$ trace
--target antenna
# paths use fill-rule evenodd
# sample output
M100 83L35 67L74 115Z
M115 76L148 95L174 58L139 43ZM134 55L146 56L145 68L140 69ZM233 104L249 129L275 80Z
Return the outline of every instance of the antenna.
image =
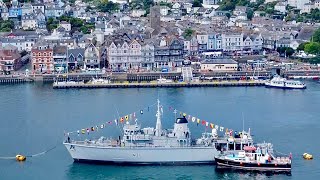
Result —
M242 130L244 133L244 113L242 111L242 122L243 130Z

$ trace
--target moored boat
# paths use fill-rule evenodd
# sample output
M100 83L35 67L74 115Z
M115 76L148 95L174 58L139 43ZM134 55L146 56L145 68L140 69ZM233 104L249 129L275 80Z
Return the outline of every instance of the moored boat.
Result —
M272 171L279 172L284 171L291 172L291 154L287 157L276 157L273 153L272 144L268 143L262 143L264 144L259 144L255 146L250 146L244 147L244 151L240 151L236 153L221 154L215 157L216 162L218 167L230 169L234 169L250 171Z
M123 137L116 139L108 139L104 137L94 140L88 140L80 141L69 138L63 143L75 162L84 162L103 163L122 164L126 165L131 164L167 164L171 165L180 164L214 164L214 157L222 151L226 152L230 151L234 152L243 149L244 146L251 146L253 142L250 132L243 131L240 135L233 137L229 130L224 136L218 136L218 129L211 127L213 132L204 132L201 137L197 139L191 138L191 132L188 126L188 119L184 116L176 118L173 129L162 129L161 116L162 118L162 108L159 99L157 103L156 124L156 128L151 127L141 128L136 119L134 124L130 124L130 115L120 119L123 123ZM86 133L84 129L84 134Z
M265 82L265 86L268 87L278 88L287 89L306 89L306 85L300 81L294 80L287 80L286 78L282 78L279 76L275 76L270 80Z

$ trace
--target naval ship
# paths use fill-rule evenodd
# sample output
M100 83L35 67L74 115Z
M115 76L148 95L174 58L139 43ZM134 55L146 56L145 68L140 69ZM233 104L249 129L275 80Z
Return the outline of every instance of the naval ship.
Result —
M227 135L220 138L216 129L212 129L212 132L204 132L200 138L196 139L191 138L191 132L188 126L188 121L185 116L176 118L173 129L162 129L161 117L162 117L161 105L159 100L157 100L156 124L156 128L151 127L143 128L136 122L133 124L126 123L123 127L123 137L119 137L118 139L107 139L104 137L94 140L77 141L69 138L63 143L75 162L119 164L129 165L158 164L164 165L183 164L210 164L214 163L215 157L223 151L233 151L242 150L244 146L252 146L253 141L249 130L248 132L243 131L241 137L231 137Z

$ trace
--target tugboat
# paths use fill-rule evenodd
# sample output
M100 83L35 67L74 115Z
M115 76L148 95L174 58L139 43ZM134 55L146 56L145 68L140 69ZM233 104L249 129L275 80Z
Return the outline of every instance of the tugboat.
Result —
M272 144L268 143L262 143L264 144L259 144L255 146L245 146L243 151L238 151L238 153L225 154L221 154L215 157L215 159L218 168L234 169L252 171L261 171L284 172L291 172L291 154L287 157L275 157L273 153Z

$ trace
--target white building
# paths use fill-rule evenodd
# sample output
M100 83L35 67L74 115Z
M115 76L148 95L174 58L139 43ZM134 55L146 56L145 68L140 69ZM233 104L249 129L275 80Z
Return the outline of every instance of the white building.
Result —
M312 3L306 3L303 7L300 12L300 14L305 13L310 13L312 8L313 10L315 7L316 6Z
M169 7L165 6L160 6L160 14L163 16L167 16L170 9Z
M285 2L279 2L275 5L274 10L276 10L282 13L283 14L284 14L288 11L286 9L287 3Z
M296 7L298 9L303 9L304 5L305 4L310 2L310 0L288 0L288 5L293 6L291 7Z
M231 51L242 50L243 46L243 34L241 33L225 33L223 34L222 35L222 49L225 51Z
M36 16L33 14L26 14L22 16L21 21L22 29L26 30L31 29L35 29L37 27L37 23Z
M314 8L316 8L320 9L320 0L315 0L314 3Z
M63 22L60 22L60 27L63 27L67 32L71 31L71 24L65 21L61 21Z
M139 17L143 16L146 12L145 10L141 9L134 9L133 11L132 9L131 16L134 17Z

